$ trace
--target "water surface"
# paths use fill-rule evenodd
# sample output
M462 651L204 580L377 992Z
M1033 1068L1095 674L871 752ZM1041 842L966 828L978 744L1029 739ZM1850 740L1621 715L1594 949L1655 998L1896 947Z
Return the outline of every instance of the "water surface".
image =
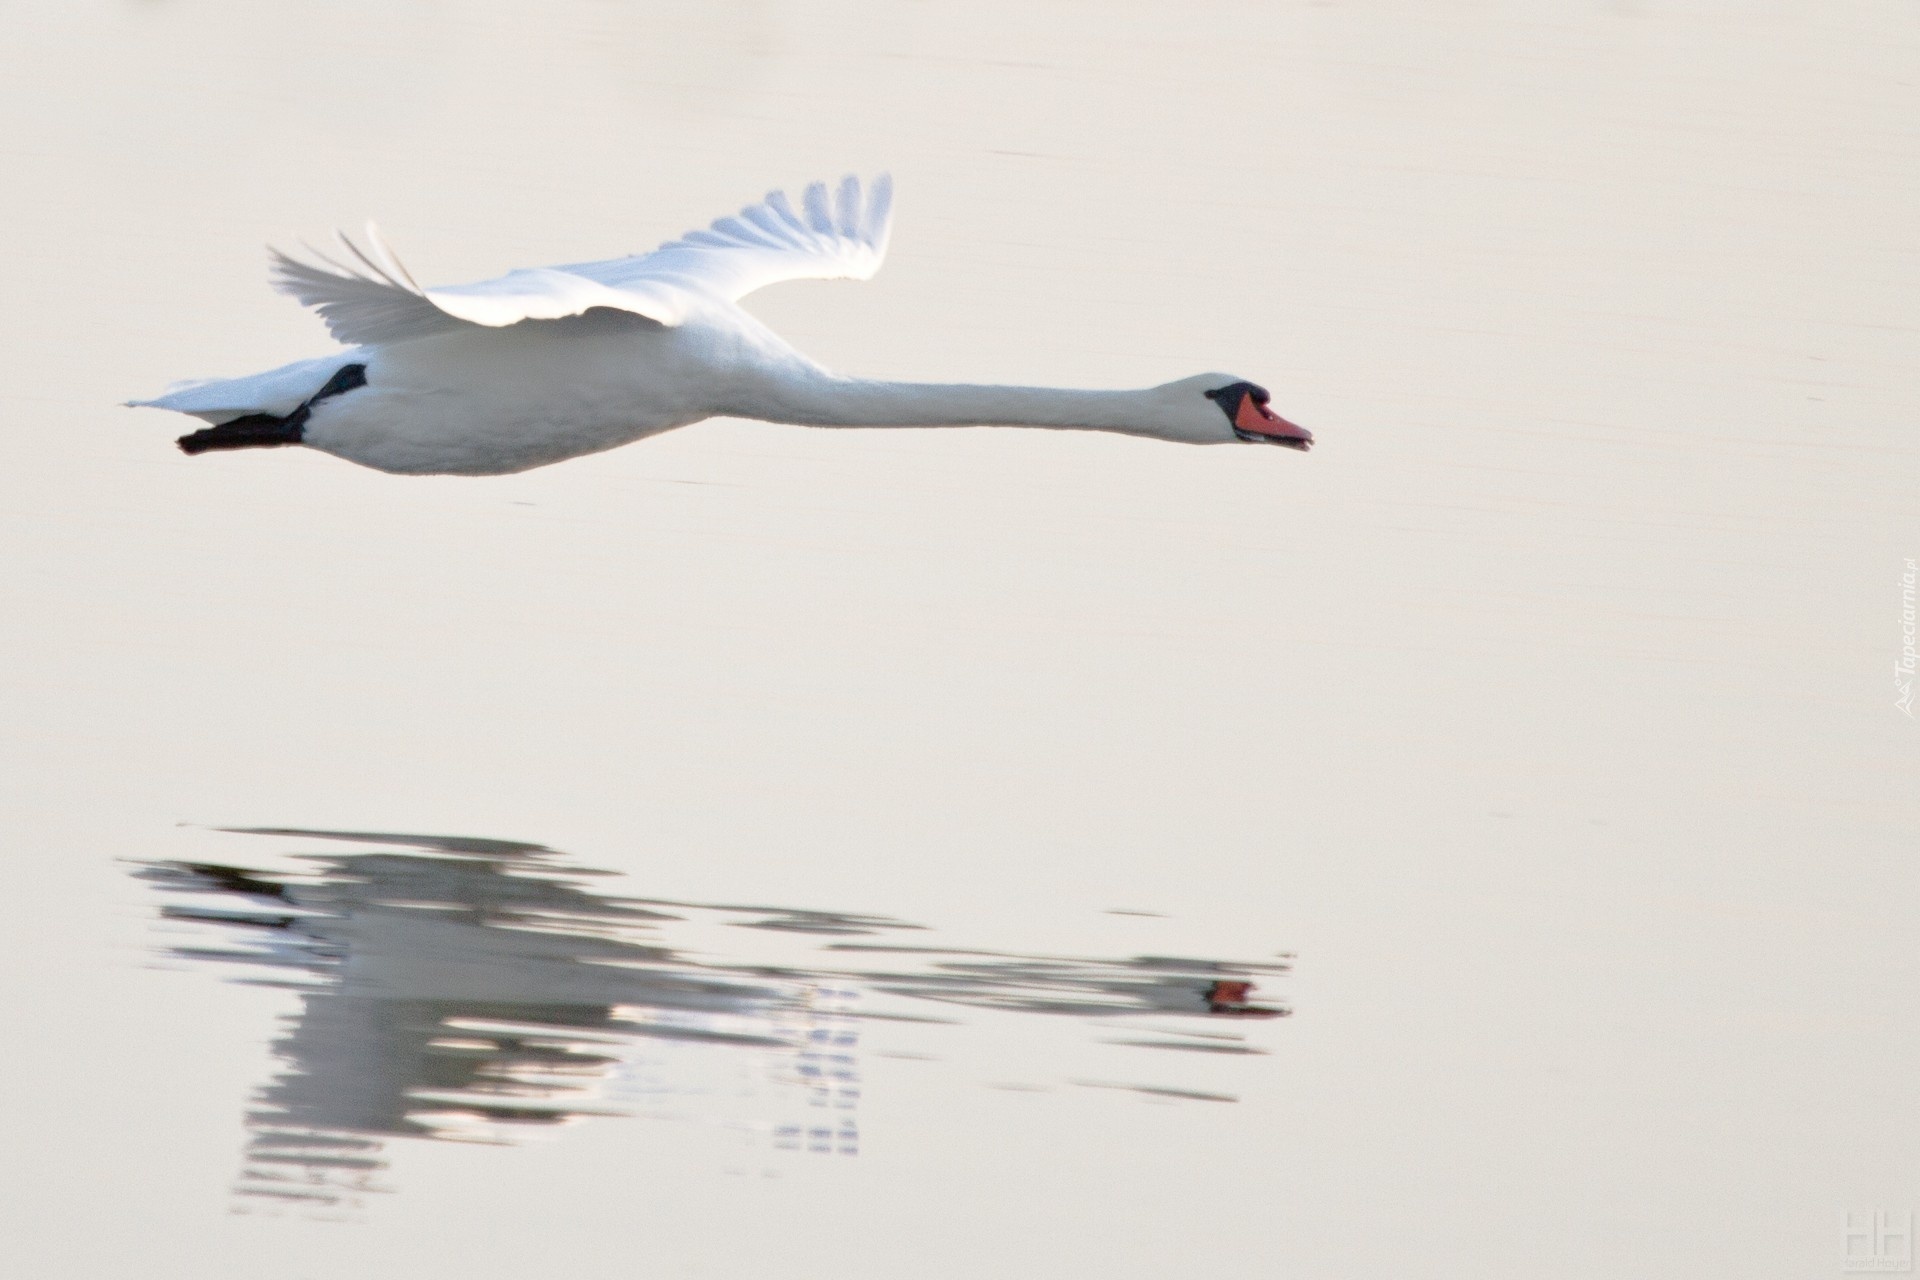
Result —
M382 1189L389 1138L511 1143L523 1133L587 1118L635 1113L744 1128L773 1149L857 1155L862 1032L874 1023L961 1026L966 1009L1049 1015L1110 1026L1104 1044L1205 1054L1265 1055L1237 1026L1288 1012L1251 998L1255 978L1286 973L1285 961L1230 962L1159 956L1096 958L975 951L916 938L925 927L884 917L808 908L685 902L625 896L606 871L582 867L540 845L460 837L265 830L242 833L385 846L374 852L293 854L293 873L208 862L142 862L134 873L165 895L166 958L242 973L239 981L291 991L299 1002L271 1043L276 1072L247 1108L248 1143L234 1193L240 1202L341 1210ZM1127 1089L1156 1097L1233 1103L1235 1096L1154 1083L1084 1080L1073 1085ZM937 1054L897 1047L880 1053L935 1062ZM1026 1064L1026 1075L1045 1081L1051 1067L1044 1058ZM1163 1063L1133 1068L1165 1079ZM765 935L784 935L790 946L766 946ZM1045 1091L1055 1083L996 1084Z
M102 1L15 6L0 62L10 209L0 513L0 776L6 791L10 1274L161 1277L821 1276L1835 1276L1849 1260L1848 1219L1917 1208L1912 909L1920 734L1894 705L1903 563L1914 556L1918 13L1883 0L1707 0L987 5L398 2L304 6ZM871 284L790 284L752 297L753 310L822 362L868 376L1136 387L1215 368L1257 380L1320 442L1311 455L1010 431L832 432L721 422L514 478L403 480L291 450L183 458L175 420L116 407L180 377L240 373L328 350L320 324L266 289L261 251L376 217L419 277L440 282L648 247L784 184L886 168L900 193L890 263ZM260 1212L234 1189L269 1164L304 1182L320 1148L267 1143L278 1132L380 1146L358 1206ZM1191 1006L1203 969L1158 970L1133 959L1274 963L1251 995L1292 1017L1226 1020ZM853 1081L803 1075L803 1028L852 1034L857 1106L812 1105ZM214 831L480 832L486 850ZM1175 1050L1207 1030L1265 1054ZM155 946L247 955L164 962Z

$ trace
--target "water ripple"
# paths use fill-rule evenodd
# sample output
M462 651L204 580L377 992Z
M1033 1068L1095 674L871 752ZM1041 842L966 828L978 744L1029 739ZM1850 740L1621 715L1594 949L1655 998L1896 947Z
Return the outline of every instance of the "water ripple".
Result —
M233 980L290 989L300 1002L271 1046L281 1067L254 1097L238 1194L248 1202L335 1209L381 1189L387 1139L414 1138L495 1143L590 1116L725 1111L724 1100L748 1096L752 1113L735 1122L766 1134L777 1149L856 1155L860 1031L878 1022L962 1022L968 1009L1092 1019L1151 1018L1108 1044L1216 1055L1260 1054L1231 1021L1284 1016L1286 1008L1253 1000L1253 979L1286 973L1286 959L1246 962L1149 955L1109 958L1007 953L924 943L925 927L886 916L798 907L677 901L609 893L615 873L579 865L543 845L464 837L250 828L244 834L379 847L295 855L293 873L202 862L137 862L134 873L167 897L158 912L174 936L160 950L176 960L226 967ZM687 1044L732 1052L733 1084L715 1083L715 1066L675 1073L656 1051ZM1073 1085L1133 1089L1151 1096L1233 1102L1231 1095L1145 1084L1074 1079ZM757 945L728 929L757 931ZM758 1087L738 1085L741 1065Z

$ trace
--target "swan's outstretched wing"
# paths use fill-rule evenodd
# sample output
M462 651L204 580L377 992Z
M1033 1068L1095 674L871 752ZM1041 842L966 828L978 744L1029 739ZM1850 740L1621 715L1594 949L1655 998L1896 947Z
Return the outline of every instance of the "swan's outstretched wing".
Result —
M731 301L763 285L791 279L870 278L883 260L891 223L891 183L883 174L864 193L856 179L846 178L831 198L821 182L807 187L798 212L782 192L646 254L598 262L521 270L475 284L422 288L369 224L367 251L342 235L345 262L312 251L318 265L274 253L275 287L318 311L338 340L354 345L398 342L454 331L467 324L501 327L526 321L556 319L602 307L627 311L669 326L683 322L700 293Z
M351 258L343 263L309 248L318 265L273 251L274 287L318 311L336 338L352 346L405 341L458 330L467 325L501 327L529 320L558 319L601 306L631 312L669 325L684 317L686 303L669 289L640 282L620 290L563 269L532 268L473 284L424 288L417 283L368 224L369 253L342 235L339 241Z
M884 260L891 229L892 187L889 175L881 174L863 191L858 179L848 175L831 195L824 183L813 183L804 190L801 209L795 209L784 192L772 191L764 200L645 254L558 268L617 289L656 285L719 296L731 301L766 285L794 279L870 279Z

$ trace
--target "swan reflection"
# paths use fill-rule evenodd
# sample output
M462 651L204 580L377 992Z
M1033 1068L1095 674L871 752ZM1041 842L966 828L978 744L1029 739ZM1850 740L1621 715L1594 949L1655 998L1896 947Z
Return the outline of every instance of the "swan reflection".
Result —
M1250 1000L1251 977L1284 973L1284 962L1239 963L1152 956L1098 959L967 950L915 942L922 926L882 916L773 906L672 901L608 893L616 874L580 866L544 846L491 839L248 828L246 834L336 842L328 852L297 855L292 873L201 862L142 862L135 872L168 897L159 914L188 935L163 947L171 958L233 967L235 980L292 989L300 1002L271 1046L281 1069L254 1097L240 1195L329 1207L381 1189L385 1141L399 1137L503 1143L529 1131L596 1115L715 1116L746 1101L753 1111L737 1123L767 1134L778 1149L856 1155L860 1030L877 1022L956 1022L964 1007L1101 1019L1153 1014L1149 1037L1107 1043L1208 1053L1258 1053L1224 1018L1280 1016L1286 1010ZM674 1046L725 1051L691 1074L671 1070ZM1160 1096L1232 1101L1228 1095L1078 1080Z

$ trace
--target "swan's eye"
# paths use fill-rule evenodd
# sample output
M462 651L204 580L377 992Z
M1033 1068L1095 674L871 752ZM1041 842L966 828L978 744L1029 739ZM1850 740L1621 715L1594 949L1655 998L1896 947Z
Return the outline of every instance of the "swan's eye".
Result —
M1250 398L1255 405L1265 405L1270 397L1265 390L1249 382L1242 381L1204 392L1205 397L1213 401L1219 406L1230 422L1235 420L1243 403Z
M1205 397L1221 405L1231 418L1243 399L1250 398L1256 405L1265 406L1271 401L1270 393L1263 387L1247 381L1240 381L1226 386L1204 392Z

